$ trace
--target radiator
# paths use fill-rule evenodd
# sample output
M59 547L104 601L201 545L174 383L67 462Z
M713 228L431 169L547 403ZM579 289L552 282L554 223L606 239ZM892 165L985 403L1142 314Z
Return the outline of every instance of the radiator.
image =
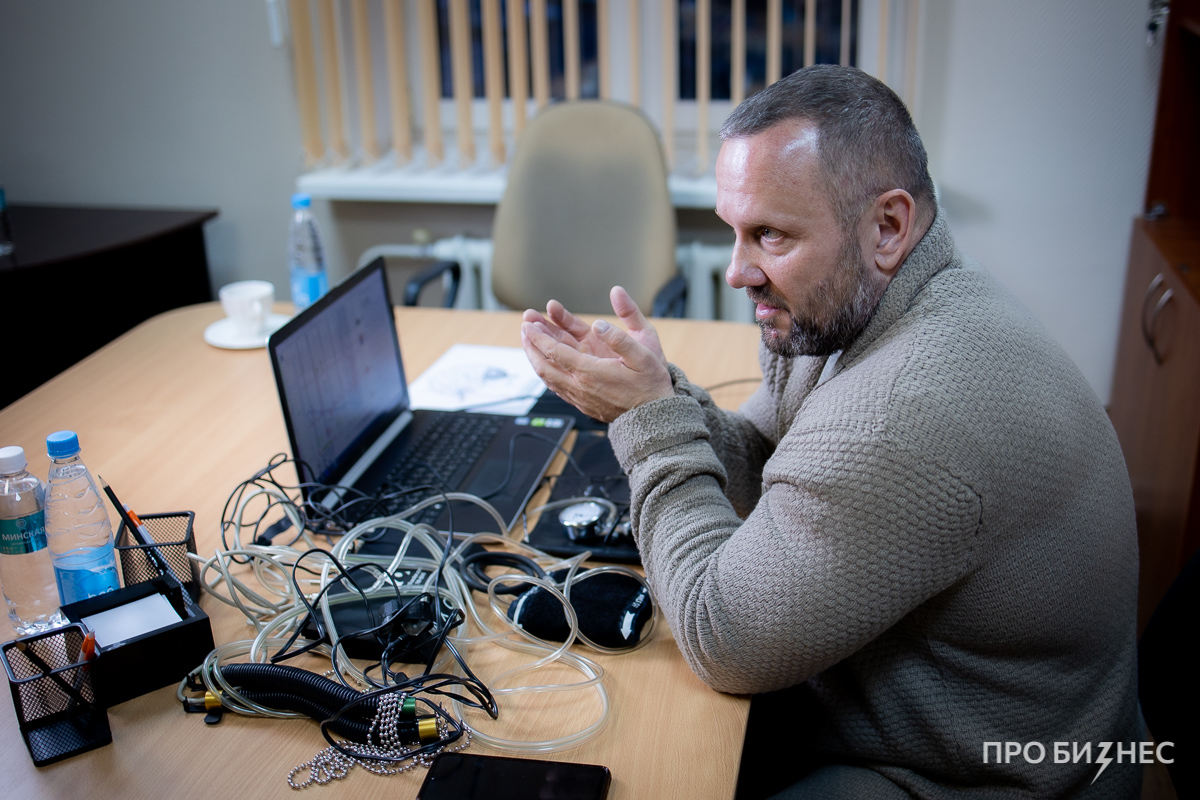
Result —
M676 246L677 263L688 284L686 316L691 319L754 322L753 307L743 291L731 288L724 280L724 273L731 257L732 245L718 245L693 242ZM359 268L378 257L413 259L458 261L462 271L455 307L464 309L507 310L491 292L491 265L492 243L490 239L472 238L460 235L435 241L426 245L408 244L375 246L364 252L359 260Z

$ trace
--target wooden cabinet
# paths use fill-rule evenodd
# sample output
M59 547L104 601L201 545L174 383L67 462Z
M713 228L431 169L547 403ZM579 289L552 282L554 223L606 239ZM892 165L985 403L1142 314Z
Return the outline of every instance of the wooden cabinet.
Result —
M1134 225L1110 413L1125 454L1136 502L1141 565L1139 587L1139 631L1187 558L1200 544L1200 495L1196 492L1200 451L1200 228L1170 220L1157 221L1137 220Z
M1147 218L1134 220L1110 413L1126 458L1136 502L1140 551L1139 633L1186 559L1200 546L1200 493L1196 490L1200 457L1200 195L1196 191L1200 176L1200 0L1172 0L1166 28L1159 95L1145 203Z
M167 210L120 208L97 208L12 204L9 209L15 251L0 259L0 297L11 301L12 308L30 315L23 334L36 338L37 348L12 348L5 356L4 379L0 384L0 409L9 404L136 325L160 312L212 299L202 225L218 215L215 210Z

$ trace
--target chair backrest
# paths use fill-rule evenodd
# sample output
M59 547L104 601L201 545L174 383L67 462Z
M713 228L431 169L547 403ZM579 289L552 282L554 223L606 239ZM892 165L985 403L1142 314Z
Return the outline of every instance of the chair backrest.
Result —
M499 301L512 308L544 308L547 299L558 299L575 312L612 313L607 296L612 285L622 284L645 313L649 313L656 292L677 273L675 216L667 186L665 161L657 134L645 116L631 107L603 100L558 103L540 112L523 133L493 225L492 290Z

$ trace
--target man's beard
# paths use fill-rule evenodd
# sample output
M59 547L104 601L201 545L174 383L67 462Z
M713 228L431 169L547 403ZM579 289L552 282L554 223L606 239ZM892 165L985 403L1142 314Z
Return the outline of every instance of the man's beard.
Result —
M791 320L790 331L782 337L769 319L759 320L764 345L773 353L786 358L829 355L846 348L859 336L869 323L886 288L886 283L871 274L869 265L863 263L860 244L853 236L846 238L839 253L839 266L829 284L820 284L807 299L807 308L799 310L788 308L783 298L764 287L747 287L747 294L753 302L771 306L785 312Z

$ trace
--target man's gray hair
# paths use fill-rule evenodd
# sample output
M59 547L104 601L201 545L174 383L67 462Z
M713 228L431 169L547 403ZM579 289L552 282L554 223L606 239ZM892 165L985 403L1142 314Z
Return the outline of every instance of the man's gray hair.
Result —
M720 134L723 140L751 137L779 123L800 118L814 125L818 132L818 156L834 209L845 230L856 223L866 206L882 193L897 188L904 189L917 201L918 217L932 218L936 208L933 184L929 174L925 149L904 102L884 83L856 68L834 65L816 65L799 70L743 101L724 122Z

